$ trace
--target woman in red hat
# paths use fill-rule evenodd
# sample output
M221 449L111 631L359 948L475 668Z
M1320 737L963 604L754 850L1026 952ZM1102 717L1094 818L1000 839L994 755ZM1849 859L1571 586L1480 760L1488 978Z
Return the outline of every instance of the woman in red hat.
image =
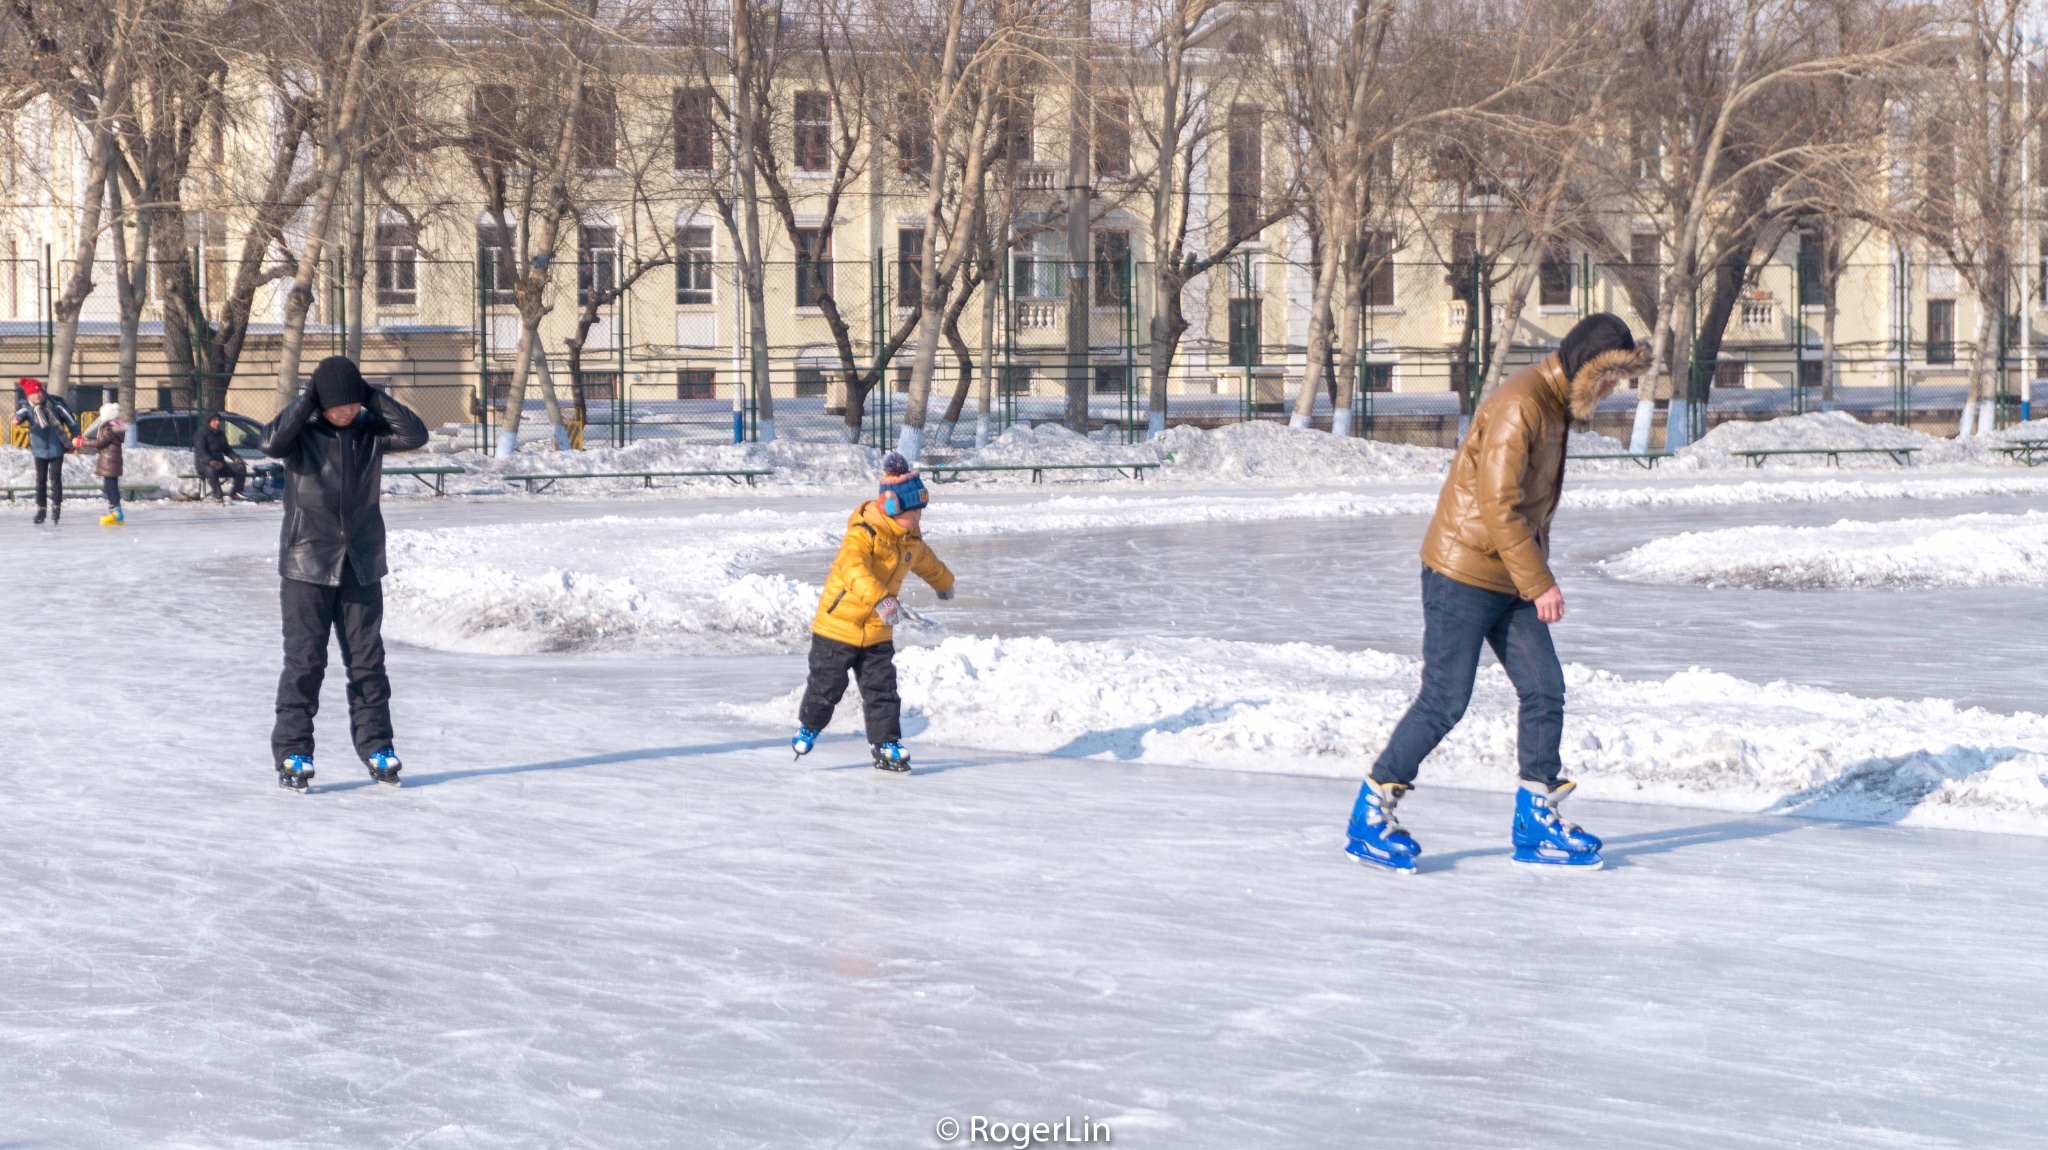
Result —
M33 521L39 525L45 521L47 507L52 522L60 521L63 500L62 465L79 430L77 422L58 396L46 394L40 381L23 377L17 382L22 395L13 420L28 427L30 452L34 460L37 510Z

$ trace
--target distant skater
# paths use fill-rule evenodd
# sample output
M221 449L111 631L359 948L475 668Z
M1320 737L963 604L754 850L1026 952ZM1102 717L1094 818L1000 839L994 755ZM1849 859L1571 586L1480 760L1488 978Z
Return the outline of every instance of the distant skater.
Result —
M231 480L232 490L225 500L237 503L247 502L243 492L248 473L246 465L230 446L222 414L217 411L211 413L194 435L194 455L195 471L211 492L212 499L223 501L222 484L224 479Z
M122 493L120 481L124 471L123 445L128 428L119 402L109 402L101 406L97 420L88 433L75 441L77 448L96 452L94 474L101 479L109 511L100 520L101 525L116 526L126 523L121 501Z
M1398 724L1359 792L1348 830L1347 852L1366 864L1412 872L1421 847L1395 819L1395 807L1414 784L1421 762L1463 717L1472 692L1482 644L1491 647L1519 695L1519 787L1511 835L1517 863L1596 869L1602 864L1600 839L1563 820L1558 810L1576 784L1559 777L1565 682L1548 628L1564 616L1564 598L1548 566L1551 520L1559 503L1570 423L1588 418L1621 379L1639 375L1649 366L1647 349L1638 349L1624 321L1601 312L1578 322L1556 352L1509 375L1480 406L1452 462L1421 549L1424 620L1424 666L1420 693Z
M380 508L382 456L411 450L425 445L429 433L415 412L366 384L354 361L334 355L319 363L306 387L264 428L260 450L284 463L285 488L279 564L284 663L277 694L272 746L279 785L303 793L314 776L314 727L331 634L338 640L348 676L347 689L354 747L375 781L398 786L401 762L395 751L381 631L383 606L381 580L387 572L384 527Z
M901 612L897 597L908 573L915 572L945 600L953 598L954 576L925 544L919 530L921 514L929 499L926 488L901 454L891 452L885 459L878 498L862 503L849 518L846 533L826 581L813 622L808 681L799 712L800 729L791 742L797 756L809 753L846 691L849 673L858 683L874 765L881 770L910 771L910 759L901 742L900 707L894 664L893 627Z
M27 425L35 478L36 511L33 523L44 524L47 510L49 520L53 525L61 521L63 497L62 469L65 458L79 432L78 424L61 397L47 393L39 380L22 377L17 384L24 395L15 412L14 423Z

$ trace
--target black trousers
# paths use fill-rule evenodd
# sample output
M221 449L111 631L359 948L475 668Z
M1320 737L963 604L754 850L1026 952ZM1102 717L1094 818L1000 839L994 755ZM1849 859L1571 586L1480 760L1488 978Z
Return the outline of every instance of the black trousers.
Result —
M102 476L103 492L111 509L118 509L121 504L121 486L119 477L109 476Z
M61 456L55 459L34 458L37 507L43 508L51 498L60 506L63 500L62 467L64 460Z
M280 595L283 630L284 665L278 688L272 746L277 763L294 754L314 754L314 723L326 667L330 632L338 639L347 673L347 692L354 746L361 759L392 745L393 736L389 705L390 691L381 636L383 605L380 581L365 584L347 581L338 588L283 578ZM344 580L353 580L345 566Z
M222 498L221 486L223 478L232 477L232 495L242 495L247 474L247 466L239 459L208 462L200 466L200 473L210 487L212 496L217 499Z
M849 671L858 684L863 704L868 738L872 745L901 740L900 704L893 658L893 641L866 647L859 647L813 634L809 657L809 676L799 715L801 726L823 731L847 689Z

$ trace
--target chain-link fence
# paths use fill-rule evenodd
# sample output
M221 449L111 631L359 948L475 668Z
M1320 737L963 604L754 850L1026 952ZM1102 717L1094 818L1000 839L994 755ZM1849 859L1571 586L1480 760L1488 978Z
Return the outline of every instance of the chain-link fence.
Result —
M1932 430L1956 418L1980 329L1977 305L1954 268L1909 261L1847 267L1831 278L1805 263L1765 263L1726 286L1710 279L1693 300L1660 300L1663 267L1560 259L1543 263L1518 316L1504 306L1513 267L1503 260L1385 257L1368 270L1355 308L1334 302L1332 350L1319 371L1305 370L1313 268L1270 251L1243 252L1187 281L1163 307L1155 268L1124 255L1075 268L1056 253L1015 250L941 317L926 424L930 434L954 421L968 435L985 412L992 434L1018 423L1064 422L1084 405L1092 432L1130 440L1144 435L1154 392L1150 332L1181 328L1163 386L1166 424L1207 426L1288 417L1308 380L1312 425L1332 426L1337 348L1347 336L1358 349L1352 435L1449 445L1488 374L1502 324L1515 325L1499 374L1542 358L1583 315L1613 310L1646 333L1645 313L1677 307L1675 384L1697 436L1712 423L1833 407ZM619 260L589 256L554 276L519 414L522 440L552 436L551 391L571 438L590 448L664 437L726 442L759 437L771 419L778 437L892 444L905 418L919 338L917 254L882 250L865 259L820 257L766 265L758 316L747 307L735 267L694 252L623 281ZM301 369L356 346L365 376L395 392L442 432L486 449L505 425L523 327L507 265L382 252L356 274L338 262L324 269L307 327ZM275 413L284 285L258 290L244 332L223 331L242 267L196 250L187 262L150 267L150 300L138 327L136 407L145 413L222 407L260 421ZM0 260L0 371L48 374L54 296L69 275L63 261ZM1992 325L1998 425L2026 417L2031 378L2048 374L2048 318L2038 294ZM119 306L108 261L82 311L73 377L76 406L118 395ZM1622 392L1600 413L1595 429L1625 435L1637 393ZM1086 336L1069 331L1076 297L1086 301ZM755 326L765 331L766 354L751 351Z

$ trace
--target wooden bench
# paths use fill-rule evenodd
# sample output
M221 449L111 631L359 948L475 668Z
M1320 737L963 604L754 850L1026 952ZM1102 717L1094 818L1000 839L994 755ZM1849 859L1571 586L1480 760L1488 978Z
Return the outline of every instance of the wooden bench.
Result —
M1625 460L1632 461L1646 469L1654 469L1656 463L1662 459L1671 457L1676 453L1667 451L1656 452L1588 454L1584 455L1567 455L1567 461L1602 461Z
M2040 439L2011 440L1993 449L2032 467L2036 462L2036 453L2048 452L2048 440Z
M386 476L410 476L431 489L437 497L444 497L446 476L468 474L467 469L453 465L421 466L385 467L381 473Z
M640 471L593 473L539 474L518 474L501 476L505 482L523 482L528 493L542 493L558 481L567 480L607 478L638 478L643 480L645 489L655 488L654 479L671 477L692 478L723 477L736 483L743 479L751 487L756 477L774 475L773 469L741 469L715 470Z
M1747 459L1751 466L1760 469L1767 458L1774 456L1809 455L1825 455L1832 466L1840 467L1839 458L1843 455L1888 455L1896 464L1911 465L1913 454L1921 449L1917 447L1871 447L1867 448L1809 448L1755 449L1729 452L1731 455Z
M934 482L943 482L948 474L957 475L969 473L1029 472L1033 483L1040 483L1045 471L1089 471L1116 470L1120 476L1128 472L1131 479L1142 480L1144 471L1159 468L1159 463L1093 463L1088 464L994 465L967 465L927 464L919 469L931 476Z
M161 490L160 485L150 484L131 484L123 483L119 485L124 499L140 498ZM0 497L8 501L14 501L17 492L29 497L36 490L33 484L21 486L8 486L0 487ZM82 494L88 497L99 497L103 495L101 487L96 484L90 487L80 486L68 486L63 489L75 496Z

